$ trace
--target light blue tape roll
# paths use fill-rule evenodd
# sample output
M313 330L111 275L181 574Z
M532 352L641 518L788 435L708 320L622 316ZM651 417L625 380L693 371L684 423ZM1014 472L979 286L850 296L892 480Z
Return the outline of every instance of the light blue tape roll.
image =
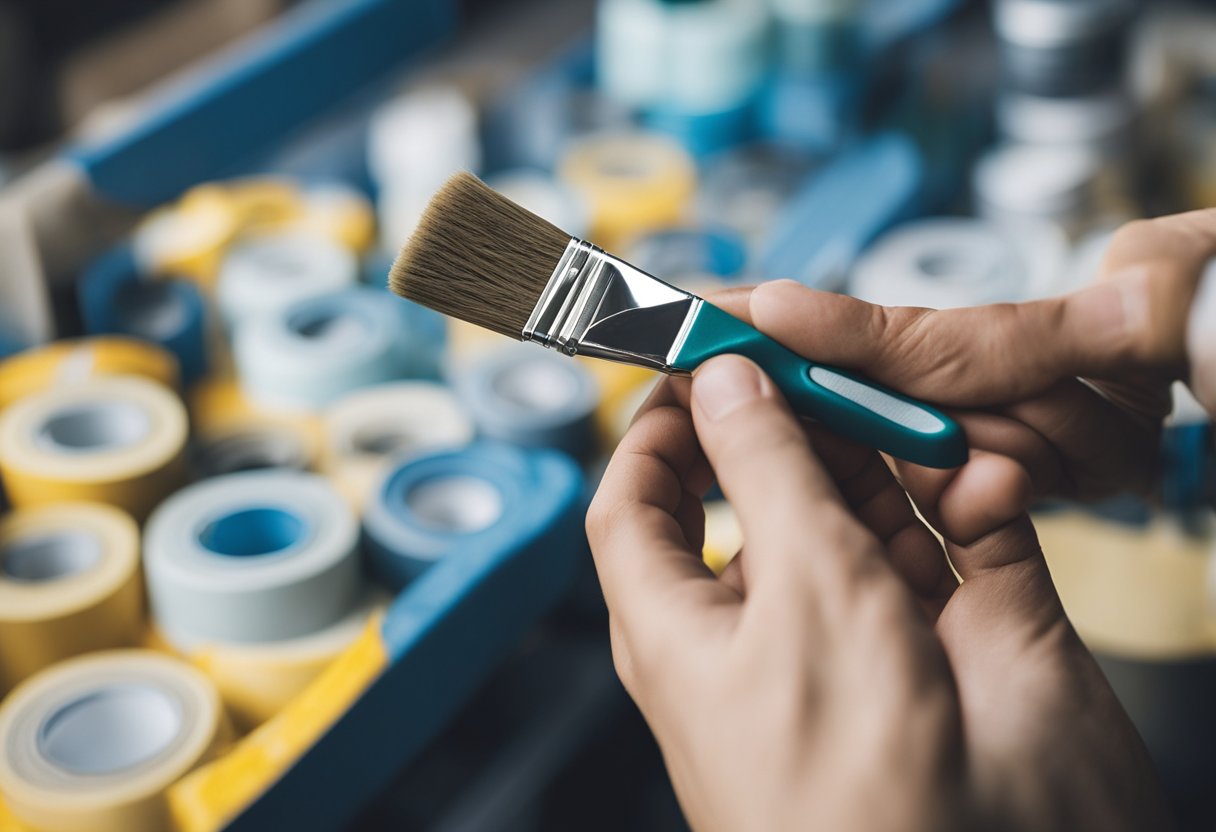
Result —
M206 375L209 366L206 303L197 286L191 282L169 278L147 278L140 274L131 247L124 245L111 250L94 261L81 276L78 285L78 300L85 329L88 334L122 334L152 342L174 354L179 363L183 382L188 385Z
M710 275L727 279L740 278L748 261L747 244L741 236L725 228L693 228L661 231L647 236L634 243L625 256L628 261L639 268L668 282L685 275Z
M430 348L410 326L410 311L408 303L382 290L359 287L319 296L294 303L275 313L242 321L235 330L234 355L241 388L251 399L266 405L310 409L322 407L349 391L388 381L427 375Z
M184 647L203 642L257 643L304 636L329 627L354 610L362 590L358 524L349 507L323 477L294 471L251 471L209 479L181 490L162 503L149 518L144 535L144 565L152 610L159 627L174 644Z
M811 152L830 152L841 146L855 126L864 95L864 83L860 77L845 73L829 75L801 75L777 74L768 79L761 94L759 108L759 132L766 140Z
M477 533L450 536L435 548L446 555L406 588L388 610L381 630L389 665L331 729L252 805L227 826L228 832L249 832L271 828L328 829L345 827L365 803L375 795L444 728L501 659L569 591L585 555L583 480L575 463L559 453L523 450L491 443L479 443L461 451L436 454L404 464L397 473L416 482L425 478L408 472L416 467L438 478L453 470L479 477L505 495L501 520Z
M579 459L585 459L595 448L594 412L599 403L598 385L588 371L567 357L529 345L519 345L487 356L461 370L455 381L457 391L473 419L480 436L526 447L547 447L563 451Z
M792 278L818 289L842 289L854 262L871 241L898 220L912 214L918 205L924 178L923 163L913 142L899 133L884 133L842 154L808 181L802 192L793 199L762 249L758 266L765 279Z
M690 111L668 106L660 106L647 111L642 122L651 129L671 136L681 143L693 157L702 160L745 144L751 140L757 132L755 99L750 98L736 106L721 111L703 112Z

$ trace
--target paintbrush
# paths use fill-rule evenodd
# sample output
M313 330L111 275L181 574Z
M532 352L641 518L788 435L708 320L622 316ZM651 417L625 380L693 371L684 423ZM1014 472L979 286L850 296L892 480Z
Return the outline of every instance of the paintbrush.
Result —
M392 267L388 283L394 293L448 315L519 340L533 341L571 355L581 355L638 365L669 374L688 375L709 358L729 352L750 358L765 370L798 414L818 421L839 434L908 461L935 468L957 467L967 460L967 447L959 425L937 410L879 386L858 375L807 360L701 298L674 287L587 242L576 239L493 191L470 173L455 175L433 198L420 225Z

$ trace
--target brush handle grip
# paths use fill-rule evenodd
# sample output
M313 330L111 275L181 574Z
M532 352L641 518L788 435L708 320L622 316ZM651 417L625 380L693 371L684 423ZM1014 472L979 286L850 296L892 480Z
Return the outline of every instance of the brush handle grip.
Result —
M772 379L797 414L816 419L836 433L913 463L934 468L955 468L967 461L967 445L960 426L948 416L925 404L886 389L858 375L807 360L777 343L757 330L709 303L702 304L674 363L682 369L692 370L715 355L738 354L755 361Z

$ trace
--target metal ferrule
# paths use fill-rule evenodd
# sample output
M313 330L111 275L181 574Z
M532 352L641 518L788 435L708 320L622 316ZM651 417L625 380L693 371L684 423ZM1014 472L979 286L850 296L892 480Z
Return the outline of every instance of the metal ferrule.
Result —
M696 296L672 286L584 241L572 238L522 332L522 338L571 355L583 355L638 365L668 373L688 374L672 365L703 301Z

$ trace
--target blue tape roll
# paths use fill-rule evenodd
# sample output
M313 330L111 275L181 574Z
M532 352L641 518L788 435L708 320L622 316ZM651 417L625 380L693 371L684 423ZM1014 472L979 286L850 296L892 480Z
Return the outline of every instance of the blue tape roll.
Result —
M671 136L680 142L692 156L700 160L745 144L751 140L757 132L756 117L756 104L753 97L735 106L724 110L707 112L688 111L669 106L662 106L649 110L643 118L643 122L648 128Z
M5 332L0 332L0 359L7 357L21 351L24 347L15 338L8 336Z
M807 151L828 152L838 148L855 126L863 97L864 83L860 77L846 72L832 75L795 75L777 74L768 79L760 95L758 121L760 135L769 141Z
M410 326L410 311L408 303L381 290L359 287L296 302L275 313L243 321L237 327L234 340L234 356L241 388L250 399L271 406L312 409L321 407L349 391L388 381L427 375L430 347Z
M530 451L481 442L462 451L438 454L403 464L399 474L419 465L439 477L457 457L466 473L481 477L507 494L501 521L475 534L448 536L444 557L408 586L387 611L380 631L389 664L336 723L252 805L226 826L229 832L275 828L325 829L342 827L445 727L511 646L518 643L569 590L587 553L583 525L583 479L576 465L563 455L545 451Z
M599 403L599 387L589 372L567 357L529 345L522 345L495 353L463 369L454 381L457 391L473 419L480 436L526 447L547 447L563 451L579 459L585 459L595 448L594 412Z
M853 264L867 245L879 234L916 209L923 182L923 164L913 141L895 132L877 136L843 154L809 180L802 192L793 199L766 243L761 246L760 269L765 279L792 278L819 289L841 289Z
M739 278L747 265L748 252L745 240L735 232L722 228L688 229L672 229L651 234L634 243L625 256L628 261L647 272L669 283L684 275L710 275L727 279Z
M206 303L195 283L171 278L147 278L139 272L131 246L123 245L108 252L93 262L81 276L78 285L78 298L85 331L90 334L123 334L151 342L173 353L179 362L183 383L188 384L206 375L209 366Z

